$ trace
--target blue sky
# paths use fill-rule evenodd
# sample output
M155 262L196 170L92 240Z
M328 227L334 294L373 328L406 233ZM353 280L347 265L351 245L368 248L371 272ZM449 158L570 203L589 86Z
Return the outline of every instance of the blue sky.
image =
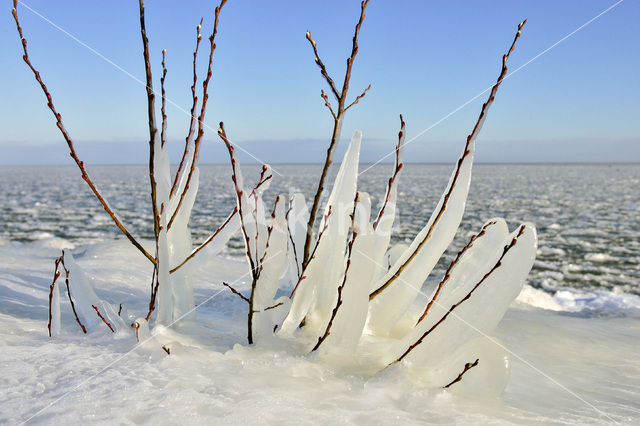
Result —
M398 130L398 114L404 114L409 139L431 126L493 84L499 72L501 58L523 17L529 19L509 64L513 71L612 5L616 1L407 1L371 0L362 30L350 91L351 99L371 82L372 89L364 100L347 114L343 128L343 139L359 128L365 133L362 161L375 161L391 150ZM227 161L214 129L222 119L232 139L265 162L321 162L333 125L318 93L327 87L316 66L304 32L310 30L330 73L340 85L360 7L358 1L266 1L230 0L222 11L206 123L210 126L200 160L208 164ZM495 162L640 161L640 29L640 1L626 0L504 81L479 139L477 161ZM145 87L22 6L20 13L32 60L40 70L80 154L89 163L144 163L147 140ZM0 22L3 65L0 69L0 164L70 164L70 159L40 90L22 60L20 46L7 1ZM145 80L136 1L91 2L27 0L26 4L141 80ZM196 23L204 16L203 34L207 36L211 28L215 1L147 1L147 25L155 72L155 85L159 89L161 49L166 48L168 66L167 97L186 110L190 107L191 64ZM486 93L411 142L406 149L408 161L449 162L456 158L477 117ZM179 153L188 125L188 116L175 107L168 106L170 150ZM201 75L207 58L200 56Z

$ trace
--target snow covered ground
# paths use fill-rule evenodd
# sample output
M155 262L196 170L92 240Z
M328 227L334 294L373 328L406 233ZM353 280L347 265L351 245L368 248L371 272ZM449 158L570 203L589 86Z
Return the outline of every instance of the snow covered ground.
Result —
M92 422L127 424L150 423L267 423L274 424L337 423L384 424L393 422L414 423L488 422L613 423L639 424L640 418L640 296L603 290L561 290L554 294L526 286L493 335L511 356L511 379L502 397L491 397L454 385L448 390L427 388L418 368L392 368L371 377L272 345L246 347L246 304L219 285L222 280L236 280L246 268L239 257L197 258L194 280L198 322L180 321L143 345L138 345L132 332L111 333L106 326L84 335L76 325L66 298L62 297L62 335L52 339L47 336L48 293L53 274L53 261L63 247L75 246L67 240L52 238L28 243L0 241L0 423L67 423ZM151 270L147 261L126 241L117 240L77 246L71 250L78 263L95 278L93 283L99 296L113 304L125 303L130 312L146 314ZM235 288L244 289L249 283L238 281ZM474 383L472 368L465 378ZM168 357L160 345L172 348Z

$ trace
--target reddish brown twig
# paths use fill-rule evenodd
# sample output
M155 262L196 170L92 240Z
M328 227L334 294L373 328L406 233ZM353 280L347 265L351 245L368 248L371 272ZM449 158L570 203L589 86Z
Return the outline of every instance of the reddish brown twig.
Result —
M495 98L496 93L506 74L507 70L506 62L509 56L513 50L516 42L520 36L522 27L526 22L526 20L518 25L518 30L507 54L503 55L501 72L495 84L492 88L488 99L483 105L480 114L472 132L467 138L464 151L458 161L454 176L448 189L444 197L442 205L423 240L419 243L415 250L388 280L370 294L370 301L387 288L391 283L395 281L402 272L414 259L430 238L440 219L443 215L447 208L449 199L457 183L463 163L468 157L470 153L470 146L477 136L486 118L488 110Z
M366 89L358 96L356 98L352 103L345 108L344 109L345 112L350 108L356 104L358 104L361 99L365 97L366 93L371 89L371 85L370 83Z
M222 283L225 287L229 288L230 291L241 298L243 300L248 303L250 303L250 300L245 296L238 291L229 284L225 282L222 282Z
M190 254L179 264L170 270L171 274L177 271L210 243L223 231L232 219L238 212L237 205L232 212L227 218L223 224L210 236L201 244L199 246L192 250Z
M394 173L389 179L385 198L384 202L379 211L378 216L373 224L374 231L377 228L385 212L386 207L389 201L397 179L403 167L403 163L401 161L401 154L404 143L405 135L405 123L402 114L400 114L401 128L398 134L398 143L395 150L396 155L395 156Z
M490 276L502 265L502 261L507 253L517 244L518 238L525 232L525 227L523 224L520 228L518 233L509 244L504 247L502 254L496 263L474 286L463 298L456 303L452 305L446 313L414 343L397 359L390 364L396 363L400 361L410 353L414 349L434 330L447 319L449 315L459 306L471 297L478 287L484 283L486 279Z
M333 155L339 139L343 116L347 109L358 102L366 93L369 89L370 85L349 107L345 108L346 99L350 81L353 64L358 51L358 37L365 15L365 10L370 0L361 1L361 11L358 23L356 25L352 42L352 49L351 54L347 61L346 71L343 83L342 91L339 93L335 86L334 82L328 74L325 67L318 54L316 43L311 37L311 33L307 31L306 37L313 49L316 63L320 69L322 74L334 95L338 101L337 111L335 113L329 104L326 94L322 96L334 119L334 126L331 141L328 148L324 165L319 180L311 210L308 223L303 255L303 265L309 261L314 224L321 197L324 190L324 183L333 160Z
M212 74L212 65L213 55L216 48L215 39L217 32L219 21L219 15L222 8L228 0L221 0L220 4L215 8L214 17L214 25L212 33L209 38L210 44L210 48L207 74L203 82L203 95L200 112L198 119L198 132L194 144L194 153L186 183L174 212L167 225L167 231L171 228L172 224L179 212L189 188L192 177L195 170L200 145L204 131L204 123L207 101L208 103L208 87Z
M332 212L332 206L330 205L327 213L325 216L324 224L325 224L323 228L318 235L316 243L312 252L311 253L308 261L302 265L302 270L299 277L297 282L289 297L292 300L301 282L306 278L305 273L309 264L314 257L317 250L320 242L325 231L328 227L328 220Z
M155 113L155 94L153 88L153 83L151 67L149 56L148 38L146 35L146 29L144 7L144 0L139 0L140 24L140 28L143 47L143 55L145 66L147 101L148 124L149 132L149 173L151 192L152 209L154 224L154 236L157 241L159 230L159 224L160 218L157 203L157 183L155 177L154 165L155 159L155 141L157 133L157 129Z
M451 382L443 387L443 388L447 389L448 388L454 384L460 381L465 373L472 368L477 366L479 362L479 359L476 359L475 362L471 363L466 363L462 372Z
M76 321L79 326L82 330L85 335L87 332L85 327L80 320L75 307L75 304L72 297L70 289L69 275L70 273L66 266L64 262L64 252L63 250L60 258L60 262L65 272L65 283L67 291L68 298Z
M112 332L116 332L115 331L111 325L103 316L95 305L92 305L93 308L98 316L108 327Z
M330 334L330 331L334 320L342 304L342 292L346 284L351 263L352 252L354 243L358 235L355 224L355 216L359 198L359 193L356 193L353 211L351 215L352 221L352 235L348 245L347 261L342 282L338 287L337 292L338 297L337 298L336 304L333 310L323 335L319 337L317 342L311 351L316 351Z
M196 32L197 35L196 40L196 46L193 55L193 83L191 87L192 97L192 106L190 112L191 118L189 127L185 141L185 146L182 157L177 170L170 193L170 197L173 197L179 181L182 169L189 151L189 146L190 142L193 137L195 129L196 118L195 111L198 99L195 92L197 80L197 69L196 67L198 50L202 37L200 32L203 20L201 17L201 20L197 27Z
M166 142L166 136L167 118L165 110L166 101L165 90L164 82L165 82L167 72L165 60L166 58L166 49L163 49L162 54L162 67L163 71L161 79L161 114L162 118L161 133L161 146L164 147Z
M263 313L265 311L274 309L284 304L283 302L279 302L274 305L267 307L263 309Z
M57 281L61 274L58 269L62 258L62 255L60 258L56 259L54 264L55 266L54 275L51 285L50 283L49 301L48 324L47 326L48 330L49 337L53 336L51 332L52 320L52 308L53 292Z
M24 54L22 58L33 73L36 80L40 86L47 100L47 105L53 114L56 120L56 125L61 133L67 144L70 151L70 155L73 159L81 172L82 178L87 184L106 212L114 222L118 228L137 249L148 259L155 264L155 258L150 255L125 227L100 193L85 169L84 164L77 155L71 138L63 124L61 114L57 112L52 100L52 97L42 79L38 70L32 64L28 55L27 46L27 41L24 37L19 21L17 11L17 5L18 1L14 0L13 5L12 13L22 45Z
M440 282L434 294L428 304L423 313L417 321L416 325L420 323L427 315L430 309L436 300L439 295L441 290L445 283L447 283L450 277L450 274L452 270L458 263L460 259L464 254L467 250L471 248L476 240L481 237L485 235L488 228L496 223L495 221L491 221L485 225L479 233L472 236L469 242L463 249L459 251L455 259L451 263L445 273L444 278Z
M167 355L171 355L169 354L171 353L170 348L167 347L163 345L162 348L167 354Z

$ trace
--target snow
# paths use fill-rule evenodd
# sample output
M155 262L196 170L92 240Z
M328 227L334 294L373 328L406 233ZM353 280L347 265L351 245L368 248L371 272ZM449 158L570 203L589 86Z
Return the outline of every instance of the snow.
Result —
M154 340L137 346L134 332L112 334L103 324L84 335L74 322L66 297L61 293L62 328L60 337L52 339L47 336L48 295L57 249L39 245L14 243L0 248L0 342L4 351L0 368L0 423L18 423L30 419L34 423L173 423L190 424L207 422L226 423L478 423L496 422L537 423L610 423L637 424L640 419L639 393L640 365L638 358L640 303L627 307L626 314L583 316L577 312L543 310L520 302L512 306L490 338L504 345L504 349L489 340L475 342L480 351L492 350L492 372L504 353L510 352L510 379L502 397L495 397L482 385L499 383L498 377L487 382L483 362L468 372L463 381L447 390L428 385L452 374L401 365L374 376L352 367L328 363L320 357L306 356L295 348L267 343L246 347L246 304L219 284L226 279L245 292L250 284L243 259L216 258L200 265L193 273L197 324L187 319L155 332ZM125 240L81 246L69 252L92 281L99 297L111 304L125 303L132 313L145 314L148 297L147 279L151 273L150 263ZM171 356L162 351L163 345L170 348ZM468 356L460 356L461 363L469 362ZM454 377L463 367L456 365Z

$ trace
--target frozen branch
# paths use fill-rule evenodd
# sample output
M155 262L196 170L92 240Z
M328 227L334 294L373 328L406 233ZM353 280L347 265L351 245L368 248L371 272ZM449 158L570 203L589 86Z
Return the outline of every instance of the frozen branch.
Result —
M477 136L485 120L489 108L493 102L497 91L507 72L507 68L506 64L509 56L513 50L516 42L520 36L522 27L526 22L526 20L518 25L518 29L514 39L507 53L502 57L502 68L496 83L492 88L488 99L483 105L480 114L471 134L468 135L463 154L458 160L454 176L444 197L442 205L428 231L424 237L417 246L413 253L400 265L397 271L379 287L370 294L370 300L376 297L398 278L402 272L415 258L425 245L430 238L439 221L447 209L449 200L456 186L463 163L470 153L470 146Z
M165 110L166 101L165 90L164 82L165 82L167 72L165 60L166 58L166 49L163 49L162 54L162 67L163 71L161 79L161 114L162 118L161 133L161 146L164 147L166 142L166 136L167 118Z
M180 210L189 187L196 165L200 145L204 131L204 123L207 101L208 103L208 87L212 74L212 65L213 55L216 48L215 39L217 33L219 21L219 15L222 8L228 0L222 0L219 5L215 8L214 17L214 25L212 33L209 37L210 48L207 74L203 82L203 95L200 112L198 119L198 132L194 144L194 153L186 183L174 212L167 225L167 232L171 227L173 222L177 216Z
M441 324L442 324L455 309L471 297L471 296L486 280L490 276L502 265L502 261L507 253L517 244L518 239L524 232L526 228L523 224L520 228L517 235L511 240L511 242L504 247L503 252L498 260L495 264L471 289L463 298L456 303L452 305L446 313L414 343L397 359L390 364L399 362L404 358L414 349L423 342L423 340Z
M496 223L495 221L491 221L485 225L479 233L472 236L469 242L463 249L459 251L455 259L451 263L445 273L444 278L440 282L434 294L428 304L425 310L418 320L416 325L420 323L427 315L430 309L436 300L439 295L441 290L445 283L449 280L451 271L458 263L460 259L464 254L468 250L472 247L477 238L482 237L486 232L487 228L488 228Z
M148 259L155 264L155 258L149 254L125 227L100 193L84 167L84 164L77 155L71 138L63 124L61 114L58 113L53 103L52 97L42 79L38 70L32 64L28 55L27 46L27 41L24 37L17 13L17 5L18 1L14 0L13 5L12 13L22 45L24 54L22 58L33 73L36 80L39 84L47 100L47 105L53 114L56 120L56 124L67 144L70 151L70 155L73 159L81 172L82 178L87 184L106 212L114 222L118 228L137 249Z
M476 359L475 362L471 363L466 363L462 372L452 381L452 382L442 387L446 389L453 385L461 380L464 374L472 368L477 366L479 362L479 359Z
M154 234L156 241L159 233L159 225L160 217L157 204L157 183L155 177L154 165L155 157L155 140L157 133L157 129L155 113L155 94L153 88L153 82L149 54L148 39L146 35L146 29L144 9L144 0L139 0L140 24L141 35L143 46L143 55L145 66L146 84L148 115L149 139L149 174L151 190L152 209L154 224Z
M373 225L374 230L377 228L385 212L386 207L389 202L395 184L399 174L403 167L403 164L401 160L401 154L404 143L405 135L405 122L403 121L403 117L400 113L401 128L398 134L398 142L395 151L394 173L389 179L384 202Z
M351 215L352 221L352 235L348 244L348 248L346 265L342 282L338 287L337 292L337 299L336 304L332 312L323 335L318 338L316 345L312 348L312 352L318 349L328 336L329 336L332 325L338 311L342 304L342 292L347 281L350 265L351 267L351 260L354 243L358 235L355 224L355 214L359 199L359 193L356 193L353 210Z
M342 90L339 94L333 81L328 74L324 65L320 59L317 52L316 43L311 37L310 32L307 31L306 36L313 49L316 63L320 68L323 76L329 85L338 102L336 113L330 106L326 95L322 96L326 103L334 119L334 126L331 141L327 150L325 161L313 202L309 217L303 255L303 265L308 263L309 259L314 225L322 194L324 190L324 183L333 160L334 152L339 140L341 129L343 116L347 109L358 102L365 94L369 90L370 86L346 109L345 106L353 64L358 51L358 38L363 21L365 17L365 10L370 0L361 1L361 11L359 19L356 25L352 42L352 49L350 57L347 60L347 65Z
M111 332L115 332L115 331L111 325L104 317L100 312L98 308L94 305L91 305L100 319L104 322L111 331Z
M227 227L229 223L237 213L238 210L237 205L232 212L227 218L223 224L210 236L199 246L192 250L192 252L179 264L170 270L170 273L173 273L180 269L181 267L189 261L199 252L203 249L210 243Z
M190 112L190 116L191 116L189 128L185 140L185 146L182 157L177 170L170 193L170 197L172 198L177 187L186 158L189 152L189 145L193 137L195 129L196 117L195 111L198 99L195 92L197 80L197 70L196 66L197 62L197 56L199 47L202 37L200 32L203 20L202 17L196 29L196 46L193 55L193 84L191 85L192 101L192 106Z

